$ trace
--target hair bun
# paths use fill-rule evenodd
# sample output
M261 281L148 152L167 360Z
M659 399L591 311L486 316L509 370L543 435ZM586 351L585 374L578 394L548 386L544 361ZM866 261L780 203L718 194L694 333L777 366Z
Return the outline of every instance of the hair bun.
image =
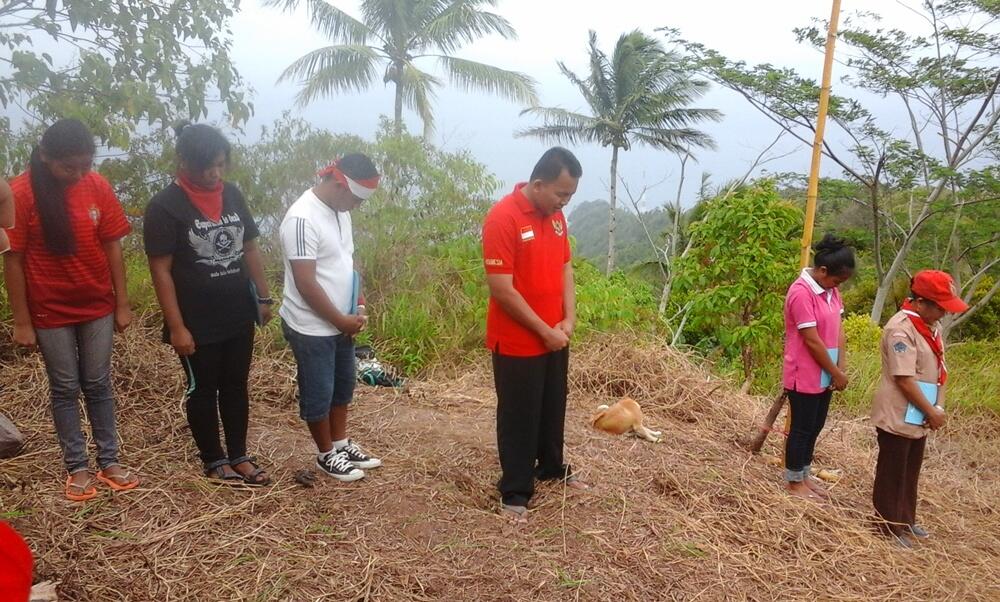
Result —
M840 237L837 237L830 233L826 233L821 240L816 243L813 248L817 255L834 253L848 247L846 240Z

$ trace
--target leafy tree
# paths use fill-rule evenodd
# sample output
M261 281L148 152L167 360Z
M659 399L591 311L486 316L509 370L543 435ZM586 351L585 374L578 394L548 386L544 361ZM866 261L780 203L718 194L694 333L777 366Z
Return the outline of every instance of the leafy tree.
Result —
M163 125L179 117L198 118L207 115L211 101L222 101L233 123L243 123L254 109L242 89L243 81L231 62L228 23L240 3L215 0L7 0L0 3L0 45L9 51L0 55L0 108L20 110L28 123L12 123L9 115L0 119L0 165L23 164L27 140L38 139L31 128L68 115L83 119L107 145L126 150L139 125ZM71 58L62 58L71 49Z
M433 127L432 99L443 83L440 78L418 67L419 59L435 59L453 83L464 89L477 90L523 103L536 103L535 82L526 75L454 56L461 47L491 33L513 40L517 34L506 19L483 8L495 6L497 0L364 0L361 4L362 20L357 19L324 0L266 0L264 4L294 11L302 2L306 5L312 26L337 44L315 50L301 57L285 70L279 81L295 80L304 83L297 100L303 105L335 93L366 90L374 84L381 65L383 82L393 84L395 90L394 113L395 134L402 132L402 111L404 106L417 111L428 133Z
M845 149L826 141L822 153L864 188L865 194L852 200L868 209L873 237L873 257L878 285L869 316L878 321L897 281L908 271L911 252L928 227L944 221L956 235L967 234L959 226L971 200L960 192L965 182L975 180L983 162L997 161L1000 114L1000 32L1000 6L993 0L924 0L917 11L922 15L925 31L909 32L884 27L876 14L864 13L847 20L839 34L838 57L847 73L843 80L847 88L896 100L898 111L910 126L907 132L882 123L860 100L843 94L831 97L830 123L850 142ZM694 65L713 80L743 96L754 107L802 143L811 146L819 92L817 84L789 69L764 64L751 67L696 43L681 41ZM1000 247L993 232L974 238L951 239L950 266L967 297L977 288L983 268L995 275L1000 266ZM800 40L820 47L824 40L825 23L795 30ZM961 248L987 251L991 258L973 266ZM994 213L1000 195L980 197L976 204L992 204ZM968 317L989 302L990 295L978 299ZM668 31L668 36L677 39L676 31Z
M688 106L707 90L707 82L692 79L673 55L667 53L660 42L637 30L620 37L610 58L598 48L596 33L591 30L589 40L589 73L584 80L559 61L560 70L577 87L589 106L591 115L555 108L531 106L522 113L540 116L546 124L525 130L518 135L571 143L594 142L612 149L610 176L607 271L609 275L615 266L615 234L619 151L630 149L633 144L642 144L680 154L688 153L691 147L714 147L712 138L692 126L698 123L722 118L715 109L692 108Z
M748 391L758 358L772 349L781 336L784 293L795 276L797 263L797 246L802 224L802 212L792 204L779 198L772 182L765 182L737 189L732 194L704 202L703 217L690 226L691 251L677 261L675 284L678 293L690 306L689 322L692 328L706 333L724 349L740 356Z

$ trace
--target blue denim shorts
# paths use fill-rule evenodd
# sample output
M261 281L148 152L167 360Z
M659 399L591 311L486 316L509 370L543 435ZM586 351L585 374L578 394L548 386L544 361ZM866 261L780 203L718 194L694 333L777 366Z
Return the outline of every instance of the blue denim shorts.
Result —
M283 323L282 327L284 336L291 348L297 363L297 377L299 393L300 417L307 422L316 422L327 419L332 407L346 405L352 401L356 379L355 347L353 339L342 335L326 336L313 336L301 334Z

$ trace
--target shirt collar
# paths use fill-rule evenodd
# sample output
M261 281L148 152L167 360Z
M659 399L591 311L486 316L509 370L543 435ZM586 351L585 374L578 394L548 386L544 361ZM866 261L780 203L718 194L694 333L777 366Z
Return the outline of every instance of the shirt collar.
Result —
M512 193L514 197L515 202L520 210L524 213L531 213L536 212L536 208L532 202L523 194L523 189L527 184L527 182L521 182L516 184Z
M817 283L810 273L808 268L804 268L800 275L801 279L805 281L812 291L813 293L818 295L829 292Z

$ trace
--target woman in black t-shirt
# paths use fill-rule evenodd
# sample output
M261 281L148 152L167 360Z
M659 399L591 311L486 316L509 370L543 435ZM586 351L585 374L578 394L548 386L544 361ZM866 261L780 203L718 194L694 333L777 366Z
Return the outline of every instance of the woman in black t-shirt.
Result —
M238 188L221 180L230 160L231 146L221 133L211 126L184 124L178 127L177 153L179 164L176 180L152 198L146 210L144 222L145 247L156 293L164 318L164 339L178 352L187 380L186 415L208 478L219 481L255 485L269 485L270 478L247 453L246 445L249 409L248 380L252 354L255 320L265 324L271 317L271 302L257 243L258 229ZM218 437L220 414L225 438L225 452Z

